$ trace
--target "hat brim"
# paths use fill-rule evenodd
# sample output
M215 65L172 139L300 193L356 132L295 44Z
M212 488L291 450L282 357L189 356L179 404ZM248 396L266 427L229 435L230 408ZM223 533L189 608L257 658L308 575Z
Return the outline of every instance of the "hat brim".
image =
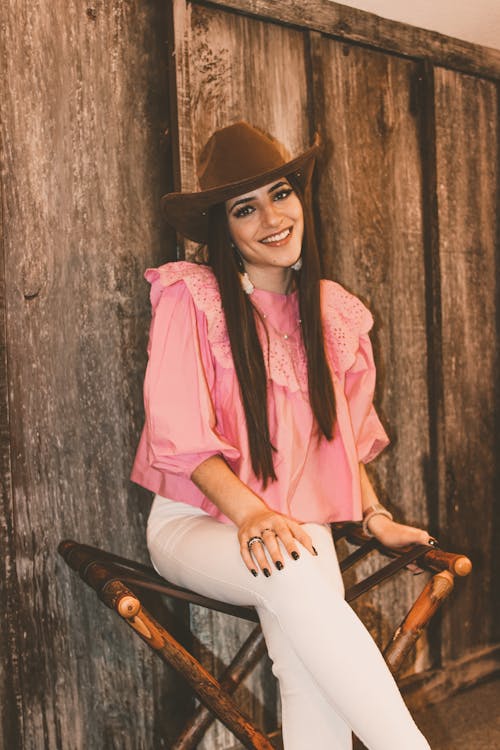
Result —
M305 189L311 178L319 148L319 138L316 134L313 146L297 157L279 166L245 180L230 183L203 191L191 192L175 192L164 195L161 200L161 205L169 224L187 238L199 243L206 243L208 238L208 209L215 205L264 185L281 176L293 175Z

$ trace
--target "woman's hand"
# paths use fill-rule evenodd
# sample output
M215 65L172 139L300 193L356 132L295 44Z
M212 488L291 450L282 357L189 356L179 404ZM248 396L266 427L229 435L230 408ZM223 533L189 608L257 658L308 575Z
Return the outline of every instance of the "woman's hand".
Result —
M398 523L381 514L376 514L367 522L368 529L380 543L389 548L397 549L403 547L416 544L428 544L431 537L428 531L418 528ZM424 572L421 568L413 563L409 563L406 567L414 573Z
M427 544L430 537L429 532L419 528L398 523L381 514L376 514L368 521L368 530L385 546L389 548L398 548L413 544Z
M387 547L396 549L417 544L428 544L432 538L426 530L394 522L387 516L380 514L374 514L368 521L368 529L380 543ZM360 481L363 504L363 508L367 510L370 506L378 504L378 499L367 473L364 464L359 463ZM414 573L422 573L422 569L413 563L409 563L406 567Z
M301 524L286 516L269 509L267 505L234 474L222 458L217 455L204 460L192 473L191 479L199 488L234 524L238 529L238 533L241 555L246 566L254 576L258 575L258 566L268 578L271 574L271 560L278 570L282 569L284 562L278 539L293 560L297 560L300 555L296 542L300 542L311 554L317 554L314 548L310 537ZM256 539L249 549L248 544L252 538Z
M312 554L317 555L310 536L299 523L286 516L268 509L261 509L248 515L240 524L238 530L241 557L249 570L254 576L258 575L257 565L268 578L271 574L270 559L279 571L284 567L284 562L280 541L290 557L294 560L298 560L300 553L297 547L297 540ZM249 548L248 543L251 539L255 539Z

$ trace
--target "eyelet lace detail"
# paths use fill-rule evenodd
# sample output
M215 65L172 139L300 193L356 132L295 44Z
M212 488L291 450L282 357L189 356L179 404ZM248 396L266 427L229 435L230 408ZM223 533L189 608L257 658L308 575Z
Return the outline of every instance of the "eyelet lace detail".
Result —
M321 301L323 317L324 334L328 352L334 369L338 375L346 372L354 364L359 346L359 336L366 333L373 327L373 318L369 310L360 300L337 283L329 280L321 280Z
M156 269L148 269L144 276L151 284L151 302L154 309L157 305L164 288L182 280L188 288L198 309L203 312L207 320L208 336L214 356L222 367L230 369L234 367L227 329L221 305L218 284L210 268L199 264L180 261L166 264ZM361 301L334 281L321 280L321 302L327 354L336 373L340 375L351 367L354 362L359 345L359 335L369 331L373 323L371 314ZM270 349L268 354L266 337L258 324L269 379L278 385L285 387L292 392L299 390L306 394L308 389L306 356L299 327L286 341L268 326L269 344Z
M209 267L194 263L180 261L162 265L157 269L148 269L145 274L145 278L153 285L151 291L151 302L154 308L158 302L164 288L183 280L192 295L196 307L204 313L208 323L208 336L214 356L222 366L229 369L234 367L231 349L224 316L222 310L218 285L212 271Z
M291 392L300 391L306 395L308 391L307 360L301 334L300 327L285 340L269 327L267 327L269 339L269 353L267 347L267 338L264 331L260 337L269 380L281 386L285 387ZM259 330L262 325L258 325Z

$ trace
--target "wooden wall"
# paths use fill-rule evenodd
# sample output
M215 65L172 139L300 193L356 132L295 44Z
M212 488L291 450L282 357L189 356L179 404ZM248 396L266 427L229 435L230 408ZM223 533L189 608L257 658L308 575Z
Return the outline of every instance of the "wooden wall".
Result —
M124 0L95 4L41 0L33 4L12 0L1 5L2 48L0 85L2 222L1 301L1 372L2 552L0 705L3 713L0 746L6 750L101 748L130 749L164 747L179 710L179 685L124 629L57 557L57 544L64 536L84 540L145 560L144 532L149 500L127 481L142 418L141 388L149 314L148 289L142 278L143 268L166 257L165 230L159 211L159 197L168 188L165 130L168 121L166 48L167 20L165 3Z
M324 145L316 180L319 229L326 276L339 280L368 304L376 319L373 336L378 366L377 406L393 442L371 470L382 497L400 521L429 528L448 548L463 551L474 560L474 575L461 583L449 605L422 639L402 681L413 704L475 679L499 666L494 577L490 569L495 550L495 467L498 462L497 319L498 255L496 205L498 198L498 69L479 74L476 48L452 71L453 54L444 52L443 38L428 37L425 56L410 29L399 26L396 42L367 46L381 34L374 19L325 2L308 3L305 14L294 3L242 2L199 3L174 0L173 7L175 58L171 91L177 109L173 142L176 186L180 189L196 189L195 162L197 152L214 129L243 118L272 133L295 155L308 146L318 129ZM405 573L354 605L379 643L384 644L423 586L423 578ZM204 644L215 644L224 659L231 641L234 649L247 632L242 628L218 640L225 617L194 611L191 625ZM230 735L217 725L201 746L210 750L231 745ZM263 703L261 674L248 681L256 712ZM188 257L193 245L186 243Z
M127 481L142 420L141 387L150 310L142 270L175 255L175 241L160 217L159 196L171 188L193 189L195 153L212 130L243 117L275 134L294 154L309 145L317 128L324 141L324 159L316 180L319 223L326 273L363 297L375 314L374 340L379 372L377 406L394 442L374 470L382 496L404 522L427 525L447 546L470 554L475 567L420 646L408 673L408 687L425 684L428 698L499 668L498 565L499 522L493 502L499 486L498 293L498 131L500 54L320 0L310 2L247 0L209 3L123 0L89 3L12 0L0 7L0 22L8 54L0 58L1 245L0 288L0 531L3 550L0 595L0 750L168 748L190 699L177 681L56 557L58 540L68 536L146 560L144 534L149 498ZM405 573L357 608L381 643L422 586L422 579ZM191 623L202 658L218 669L247 631L237 621L192 608ZM265 662L240 692L243 702L269 725L276 706L276 688ZM217 725L202 745L207 750L231 747L233 739ZM179 630L187 613L180 609L162 613Z

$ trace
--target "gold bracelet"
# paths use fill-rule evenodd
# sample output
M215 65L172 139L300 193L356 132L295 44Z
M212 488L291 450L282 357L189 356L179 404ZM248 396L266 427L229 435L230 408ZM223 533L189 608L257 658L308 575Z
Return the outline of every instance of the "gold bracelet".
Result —
M364 534L369 537L374 537L374 535L368 528L368 524L372 517L376 515L383 515L387 517L391 520L393 520L393 516L384 506L379 503L377 503L370 506L363 511L363 515L362 528Z

